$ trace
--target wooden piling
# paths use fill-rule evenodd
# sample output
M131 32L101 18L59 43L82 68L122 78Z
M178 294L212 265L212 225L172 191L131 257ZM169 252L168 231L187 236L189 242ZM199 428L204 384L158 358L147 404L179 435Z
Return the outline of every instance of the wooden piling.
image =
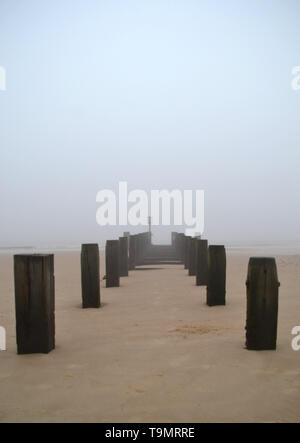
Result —
M134 270L136 265L136 236L132 235L130 235L129 240L129 270Z
M274 258L254 258L250 258L248 269L248 275L246 284L247 288L247 311L246 334L246 348L249 350L275 350L277 342L278 303L279 284L278 279L276 262Z
M199 286L206 286L208 282L208 256L207 258L208 250L208 241L206 240L197 239L196 254L197 258L196 259L196 285Z
M190 242L189 253L189 276L195 276L196 274L196 245L197 239L195 238L191 238Z
M119 240L110 240L106 242L106 288L116 287L120 287L120 249Z
M98 244L83 244L81 248L81 275L82 297L82 305L83 309L92 308L99 308L101 304L100 301L100 269L99 248Z
M209 246L208 251L208 271L207 294L207 305L209 306L226 305L226 252L224 246Z
M144 243L143 234L137 234L136 237L136 265L141 265L143 261L144 251Z
M119 243L120 249L120 277L128 277L128 268L129 270L128 261L128 238L127 236L125 237L120 237L119 239L120 245Z
M54 276L54 255L35 254L33 255L14 255L14 262L15 301L16 319L17 350L18 354L29 354L40 353L47 354L55 348L55 299Z
M135 259L135 264L137 267L140 263L140 238L139 234L136 234L135 237L136 252Z
M189 269L190 251L191 237L189 236L185 236L185 254L184 265L184 269Z
M177 259L178 259L184 263L185 253L185 235L182 233L176 233L175 241L174 242L174 246L176 253L176 255Z

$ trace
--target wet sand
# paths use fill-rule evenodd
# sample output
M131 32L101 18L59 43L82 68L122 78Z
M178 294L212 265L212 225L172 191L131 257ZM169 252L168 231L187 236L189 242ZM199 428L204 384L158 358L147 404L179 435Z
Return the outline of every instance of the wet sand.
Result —
M102 308L98 310L81 310L80 255L77 251L55 254L56 302L56 350L48 355L17 356L16 349L12 255L0 255L0 325L7 329L7 351L0 353L0 422L238 422L279 422L300 421L300 352L291 350L292 327L300 324L300 256L277 256L278 274L281 284L280 291L278 351L252 352L244 350L246 302L245 282L249 255L243 253L228 253L227 306L210 308L205 305L205 289L196 287L194 277L188 277L182 266L156 266L133 271L128 278L121 278L121 288L105 289L105 281L101 281ZM101 276L105 275L101 258Z

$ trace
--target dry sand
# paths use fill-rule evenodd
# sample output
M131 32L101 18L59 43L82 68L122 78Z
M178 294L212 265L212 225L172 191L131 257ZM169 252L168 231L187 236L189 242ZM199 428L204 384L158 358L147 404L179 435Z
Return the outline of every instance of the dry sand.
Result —
M281 283L278 340L278 350L269 352L252 352L244 350L245 302L245 282L249 257L245 254L228 254L227 307L208 308L205 304L205 289L194 286L194 278L188 276L181 266L166 266L134 271L129 278L122 279L120 288L106 289L102 280L101 296L103 307L98 310L82 310L81 305L79 252L55 254L56 298L56 350L48 355L17 356L16 349L12 256L0 255L0 324L7 329L7 352L0 352L0 422L7 422L95 422L248 422L279 422L300 421L300 353L291 349L291 329L300 323L300 256L277 256L279 279ZM101 275L104 275L102 258Z

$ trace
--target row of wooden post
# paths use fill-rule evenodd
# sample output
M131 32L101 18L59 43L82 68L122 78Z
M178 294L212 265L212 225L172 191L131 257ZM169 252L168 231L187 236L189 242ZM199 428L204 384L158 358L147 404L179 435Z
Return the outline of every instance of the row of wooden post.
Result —
M15 297L17 344L19 354L48 353L55 348L55 300L54 255L35 254L33 255L14 255ZM279 285L275 258L251 258L249 262L247 282L247 305L246 348L253 350L267 350L276 349L278 309L278 291ZM207 302L208 306L225 305L226 261L225 246L208 246L207 241L178 234L172 237L172 242L190 275L196 275L196 285L207 286ZM129 270L142 263L143 255L149 241L149 233L133 236L126 235L119 240L108 241L106 245L106 287L112 287L119 286L121 276L126 277ZM100 281L99 250L98 245L82 245L81 258L82 286L82 308L97 308L101 307L100 296Z
M226 254L224 246L214 245L208 246L208 241L204 240L199 237L194 237L186 236L183 234L172 233L172 238L173 244L177 252L177 256L181 259L190 276L196 277L196 286L207 286L207 305L211 306L224 305L226 304Z
M128 277L130 270L134 270L136 266L142 263L145 251L149 243L149 233L143 233L135 235L131 235L128 233L124 233L124 236L119 238L119 240L108 240L106 243L105 254L106 274L105 279L107 288L120 287L120 277ZM98 308L101 306L100 297L99 255L99 249L98 244L83 244L81 252L82 291L83 308Z
M276 350L277 338L279 281L278 280L276 262L274 258L252 257L249 262L247 280L246 284L247 288L247 310L246 333L246 348L250 350ZM226 305L226 252L224 246L216 245L212 245L208 246L208 242L197 237L192 238L183 234L172 233L172 243L176 249L179 258L183 261L185 269L187 269L190 276L196 276L196 286L207 286L207 306Z

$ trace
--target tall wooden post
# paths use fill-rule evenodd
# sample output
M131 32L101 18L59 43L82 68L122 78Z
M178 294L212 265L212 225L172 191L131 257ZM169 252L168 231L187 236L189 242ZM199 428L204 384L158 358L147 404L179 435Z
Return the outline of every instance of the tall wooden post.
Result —
M121 237L119 238L120 246L120 277L128 277L128 237Z
M208 251L208 272L207 295L207 306L226 305L226 254L224 246L209 246Z
M36 254L32 255L14 255L14 262L15 301L16 317L17 349L18 354L48 353L55 348L55 314L54 259L53 255Z
M120 287L120 251L119 240L110 240L106 242L106 288L116 287Z
M207 259L208 250L207 252L208 246L208 242L207 240L203 240L197 239L196 253L197 257L196 262L196 285L199 286L206 286L208 282L208 257Z
M129 240L129 270L134 270L136 265L136 236L132 235L130 235Z
M142 250L143 246L142 241L142 236L141 234L137 234L136 237L136 265L140 265L142 261Z
M274 258L250 258L248 267L247 288L247 312L246 335L246 347L250 350L275 350L277 342L278 301L279 284L278 279L276 262Z
M185 239L185 254L184 267L185 269L189 269L190 253L190 249L191 239L193 239L189 236L186 236Z
M185 235L184 233L180 233L179 235L178 233L179 239L179 252L178 257L181 261L183 264L185 260Z
M98 244L83 244L81 250L81 275L82 297L82 305L83 309L92 308L100 308L100 269L99 248Z
M195 238L191 238L189 252L189 275L191 276L195 276L196 274L196 245L197 239Z

